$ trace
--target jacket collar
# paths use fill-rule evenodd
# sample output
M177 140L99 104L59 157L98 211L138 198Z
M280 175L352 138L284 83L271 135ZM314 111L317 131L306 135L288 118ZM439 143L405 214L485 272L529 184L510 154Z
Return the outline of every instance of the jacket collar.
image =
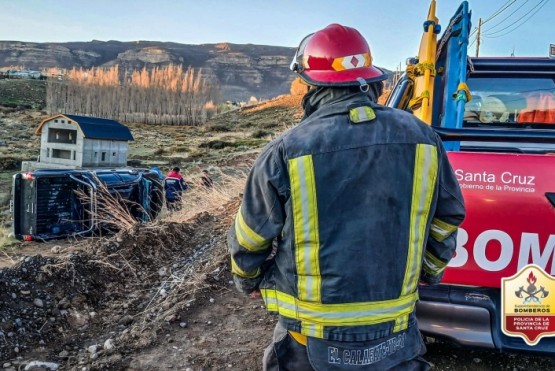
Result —
M376 93L375 89L370 89L367 93L361 92L358 88L340 88L316 87L309 90L309 91L303 98L302 105L305 113L304 117L305 119L317 111L319 111L327 107L338 105L344 109L353 104L357 103L370 105L377 101Z

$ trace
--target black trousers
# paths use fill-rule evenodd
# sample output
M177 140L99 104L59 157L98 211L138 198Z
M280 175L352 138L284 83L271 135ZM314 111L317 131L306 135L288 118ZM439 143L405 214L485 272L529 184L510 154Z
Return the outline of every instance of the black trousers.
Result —
M324 369L319 370L315 368L310 361L306 346L299 343L294 339L282 325L278 322L274 330L273 341L265 350L263 360L263 371L327 371ZM425 347L422 343L423 348L421 354L412 359L400 363L387 369L393 371L428 371L432 366L421 357L425 352ZM382 367L369 365L365 366L352 366L344 365L345 371L350 369L359 371L374 370L383 371Z

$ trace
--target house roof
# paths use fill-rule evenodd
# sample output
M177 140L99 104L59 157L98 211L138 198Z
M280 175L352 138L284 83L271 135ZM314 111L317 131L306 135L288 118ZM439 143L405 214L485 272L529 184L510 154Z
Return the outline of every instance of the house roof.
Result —
M48 118L42 121L36 130L36 134L40 134L45 123L53 119L60 117L64 117L76 123L82 132L84 137L90 139L98 139L113 140L130 141L134 140L129 128L114 120L101 118L64 114L60 114Z

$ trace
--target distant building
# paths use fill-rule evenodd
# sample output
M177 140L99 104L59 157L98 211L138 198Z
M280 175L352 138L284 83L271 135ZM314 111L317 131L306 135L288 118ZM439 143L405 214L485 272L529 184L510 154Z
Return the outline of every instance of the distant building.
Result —
M134 140L129 128L116 121L107 119L65 114L59 114L42 121L35 131L36 135L41 135L41 145L39 161L33 163L25 162L21 165L23 171L39 168L80 168L119 167L127 165L128 147L128 142Z

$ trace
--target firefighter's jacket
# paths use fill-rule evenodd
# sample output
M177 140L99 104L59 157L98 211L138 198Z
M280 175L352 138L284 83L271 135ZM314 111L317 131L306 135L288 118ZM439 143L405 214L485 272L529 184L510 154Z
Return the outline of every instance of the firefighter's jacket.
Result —
M240 290L246 293L259 287L268 311L279 313L281 323L291 331L318 338L341 341L368 341L402 331L415 324L414 313L419 280L437 284L455 250L456 231L465 214L461 192L440 140L432 129L409 113L377 105L364 93L346 93L322 99L318 108L296 126L269 144L256 161L247 180L242 204L228 235L234 279Z

